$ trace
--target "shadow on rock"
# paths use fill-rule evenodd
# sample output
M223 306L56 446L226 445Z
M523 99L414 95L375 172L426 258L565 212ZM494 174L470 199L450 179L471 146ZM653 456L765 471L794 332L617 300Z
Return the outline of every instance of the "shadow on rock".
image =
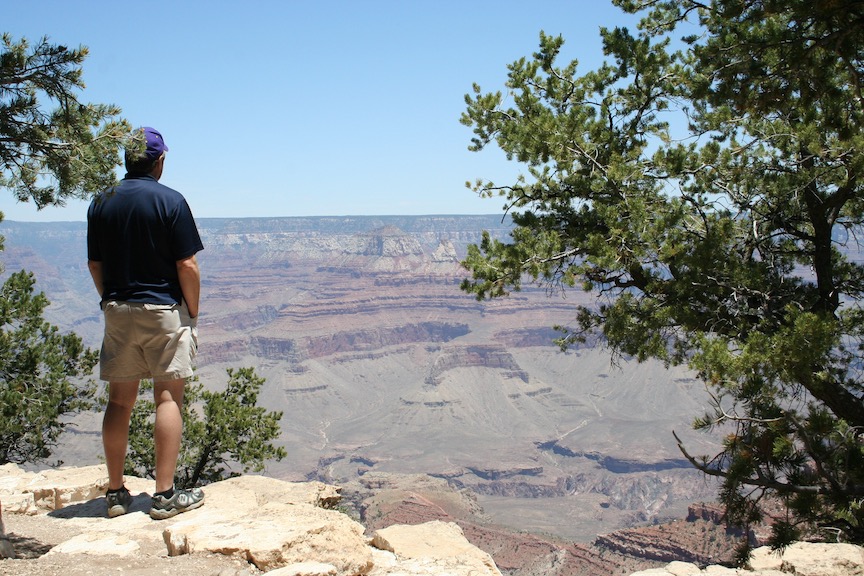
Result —
M60 509L49 512L48 516L61 519L80 518L107 518L107 504L104 497L101 497L84 502L67 505ZM140 512L149 513L152 503L152 499L151 495L145 492L133 497L134 498L128 512Z
M33 559L41 557L51 549L52 545L44 543L36 539L19 535L15 533L8 533L7 536L9 541L14 549L17 559Z

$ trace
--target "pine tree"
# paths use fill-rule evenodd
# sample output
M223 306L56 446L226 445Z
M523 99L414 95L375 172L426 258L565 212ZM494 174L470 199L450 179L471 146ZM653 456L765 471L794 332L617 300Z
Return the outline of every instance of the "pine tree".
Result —
M128 123L118 117L120 109L112 105L82 103L77 94L84 87L81 64L88 55L86 46L75 49L50 43L45 37L33 46L25 39L16 41L8 34L3 34L0 55L0 186L10 189L19 202L33 201L38 208L62 204L67 197L85 198L113 183L116 178L114 170L119 163L119 147L130 130Z
M515 225L510 242L492 241L487 234L463 262L473 275L461 287L481 299L501 296L530 280L563 291L575 286L599 294L597 305L579 308L558 343L565 348L591 332L602 333L613 353L691 366L710 388L714 409L696 419L696 427L724 432L722 451L704 456L683 453L699 470L722 479L721 499L731 520L742 525L762 519L762 501L780 497L790 514L775 524L773 544L779 547L807 532L864 542L864 381L862 377L864 267L853 256L864 213L864 143L861 80L864 75L864 4L850 0L616 0L628 12L645 11L637 34L624 28L600 29L608 61L598 69L577 75L577 62L558 64L564 39L541 34L539 52L509 65L505 95L474 87L461 122L474 129L473 150L497 144L510 158L526 165L526 174L507 186L479 180L472 188L486 196L502 195Z
M95 386L92 380L86 380L98 358L98 354L84 347L80 338L73 334L60 334L58 329L43 320L42 315L48 301L42 292L34 295L32 274L23 271L10 275L0 290L0 416L0 464L10 462L19 463L43 461L50 456L60 434L69 423L62 417L91 407Z
M38 208L62 204L67 197L84 197L114 181L114 169L119 163L119 142L129 131L127 123L114 117L120 112L115 106L84 104L78 100L77 91L83 87L80 65L87 55L87 48L70 49L42 40L32 47L27 40L13 41L9 34L3 34L0 55L0 188L9 188L18 201L34 201ZM61 334L57 328L44 321L43 312L49 302L45 295L34 291L35 280L31 273L20 271L7 277L0 292L0 462L40 462L49 458L60 434L68 424L67 416L91 407L95 385L88 377L97 360L97 353L84 347L80 338L73 334Z

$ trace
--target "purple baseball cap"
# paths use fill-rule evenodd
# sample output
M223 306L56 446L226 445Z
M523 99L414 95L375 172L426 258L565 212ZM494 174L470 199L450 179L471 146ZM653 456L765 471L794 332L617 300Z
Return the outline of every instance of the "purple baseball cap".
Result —
M141 128L145 136L146 146L146 151L145 153L147 157L154 160L159 158L163 153L169 150L160 132L150 126Z

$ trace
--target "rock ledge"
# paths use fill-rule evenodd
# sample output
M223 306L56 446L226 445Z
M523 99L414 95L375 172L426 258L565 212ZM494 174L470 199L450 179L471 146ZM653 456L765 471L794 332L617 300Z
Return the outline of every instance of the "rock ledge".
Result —
M207 485L205 506L168 520L154 521L148 515L152 481L127 476L126 483L134 498L129 514L107 520L104 493L108 478L104 466L47 470L39 473L26 472L14 465L0 466L0 496L5 514L45 515L45 521L64 522L70 538L52 547L43 557L66 556L64 562L74 566L76 556L102 556L133 557L145 550L162 549L161 556L219 554L243 560L258 570L278 576L342 576L366 574L373 576L436 576L502 576L489 555L469 543L456 523L432 522L422 526L392 526L367 537L363 526L334 508L340 500L339 488L318 482L293 483L260 476L243 476Z

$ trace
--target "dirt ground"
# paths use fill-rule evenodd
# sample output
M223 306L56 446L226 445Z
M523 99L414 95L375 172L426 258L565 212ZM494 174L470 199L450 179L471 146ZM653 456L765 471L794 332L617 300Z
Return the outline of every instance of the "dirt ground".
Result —
M92 576L106 574L119 574L133 576L167 575L176 576L244 576L259 575L263 573L243 559L216 554L197 554L169 557L164 546L142 543L141 549L129 556L74 554L47 554L52 547L77 535L69 524L43 515L32 516L4 513L3 518L8 536L17 554L18 559L0 559L0 576Z

